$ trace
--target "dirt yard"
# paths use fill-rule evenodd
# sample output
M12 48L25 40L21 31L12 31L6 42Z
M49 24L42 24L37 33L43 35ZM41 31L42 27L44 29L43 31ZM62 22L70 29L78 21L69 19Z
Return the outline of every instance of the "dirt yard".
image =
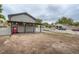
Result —
M73 35L65 33L66 34L61 33L57 33L53 32L52 33L48 32L44 33L32 33L22 34L18 34L10 36L0 36L0 53L5 54L9 53L10 54L20 54L20 53L24 54L28 53L28 54L32 53L33 54L39 54L37 53L42 54L64 54L62 53L67 54L74 54L72 53L76 54L79 53L79 36L77 35Z

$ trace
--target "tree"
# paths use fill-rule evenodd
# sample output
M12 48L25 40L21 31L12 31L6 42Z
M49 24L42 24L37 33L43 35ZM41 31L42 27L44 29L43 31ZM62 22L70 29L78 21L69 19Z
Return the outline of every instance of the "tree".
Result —
M42 19L36 19L36 23L39 24L43 23L42 22ZM38 27L38 25L35 26Z
M6 18L5 17L2 13L2 9L3 11L2 6L0 3L0 23L3 23Z
M6 19L4 15L0 14L0 18L4 19L5 20Z
M42 23L42 19L36 19L36 23L42 24L40 23Z
M63 17L59 19L58 20L56 23L67 25L72 25L73 23L73 19L65 17Z
M74 19L68 18L67 23L68 21L68 25L73 25L74 21L72 20Z
M2 13L2 5L0 3L0 13Z
M52 26L52 25L47 23L46 21L45 23L43 23L44 26L48 28L51 28Z
M79 26L79 22L74 22L73 26L74 25L75 26Z
M49 24L46 22L42 24L46 27L48 27Z
M55 25L52 21L51 26L51 27L55 27Z
M5 21L5 17L2 13L3 9L2 10L2 5L0 3L0 18L3 18Z

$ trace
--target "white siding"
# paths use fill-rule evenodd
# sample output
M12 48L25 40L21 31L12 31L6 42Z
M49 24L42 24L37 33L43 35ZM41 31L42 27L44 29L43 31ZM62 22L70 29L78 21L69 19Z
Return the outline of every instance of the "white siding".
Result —
M19 15L11 17L11 21L15 21L24 22L30 22L35 23L35 20L34 20L30 17L27 15Z
M40 27L37 27L35 30L35 32L40 32Z
M24 32L24 26L18 25L18 32Z
M11 28L9 27L5 28L7 27L4 27L0 28L0 35L11 35Z
M33 26L26 26L26 32L33 32Z
M33 32L33 26L28 26L27 24L26 28L26 32ZM18 26L18 32L24 32L24 26L20 26L22 25Z

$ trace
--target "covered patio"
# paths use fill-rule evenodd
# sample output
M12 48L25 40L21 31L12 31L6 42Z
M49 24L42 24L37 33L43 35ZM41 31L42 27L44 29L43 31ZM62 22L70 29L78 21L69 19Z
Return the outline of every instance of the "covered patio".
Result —
M42 30L42 24L36 23L31 23L23 22L19 22L9 21L7 22L11 23L11 32L13 35L13 29L16 28L16 33L33 33L37 31L35 30L38 25L40 29L40 32L42 32L41 28Z

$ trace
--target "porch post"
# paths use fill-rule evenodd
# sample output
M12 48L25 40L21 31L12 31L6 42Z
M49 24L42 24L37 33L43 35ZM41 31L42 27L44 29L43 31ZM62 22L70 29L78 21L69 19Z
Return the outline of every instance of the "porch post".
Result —
M33 24L33 32L35 32L35 24Z
M12 33L12 21L11 23L11 35Z
M42 32L41 29L41 24L40 27L40 32Z
M16 21L17 32L18 34L18 23Z
M26 23L24 23L24 33L26 33Z

